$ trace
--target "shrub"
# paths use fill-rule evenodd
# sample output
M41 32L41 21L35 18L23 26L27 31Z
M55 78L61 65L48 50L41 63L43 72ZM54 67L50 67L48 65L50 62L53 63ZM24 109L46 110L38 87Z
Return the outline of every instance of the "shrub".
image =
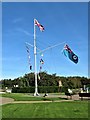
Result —
M59 87L57 86L38 86L38 92L40 93L44 93L48 92L49 93L53 93L58 92ZM21 88L19 87L15 87L17 88L12 88L12 93L34 93L35 91L35 87L25 87Z

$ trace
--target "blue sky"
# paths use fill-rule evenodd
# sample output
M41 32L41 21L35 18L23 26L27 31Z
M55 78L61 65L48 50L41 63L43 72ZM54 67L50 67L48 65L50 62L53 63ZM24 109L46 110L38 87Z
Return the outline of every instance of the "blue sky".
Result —
M41 57L44 61L44 65L42 67L42 71L46 71L51 74L55 73L60 76L83 76L87 77L88 75L88 3L86 2L58 2L54 3L50 2L45 3L35 2L34 3L30 2L17 2L13 3L7 2L8 3L3 3L2 8L2 22L3 20L2 27L2 78L16 78L22 76L27 73L35 71L34 70L34 60L33 49L34 48L30 47L30 53L31 61L30 61L33 67L32 71L29 70L28 60L28 56L26 51L25 42L27 42L33 45L33 35L34 27L33 29L34 24L33 23L35 17L44 27L45 29L44 33L43 31L42 33L36 25L36 33L37 47L42 50L50 46L60 43L66 42L70 47L77 56L78 54L79 60L78 64L76 64L71 61L66 57L61 52L64 46L64 44L48 50L43 53L43 57L38 54L37 55L37 72L39 71L40 61Z

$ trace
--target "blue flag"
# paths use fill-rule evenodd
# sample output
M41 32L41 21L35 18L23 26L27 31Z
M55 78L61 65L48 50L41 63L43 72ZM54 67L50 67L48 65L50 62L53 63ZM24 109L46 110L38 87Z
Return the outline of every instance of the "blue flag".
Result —
M75 54L74 53L69 47L70 46L66 45L64 47L63 54L67 57L72 61L75 63L78 63L78 56Z

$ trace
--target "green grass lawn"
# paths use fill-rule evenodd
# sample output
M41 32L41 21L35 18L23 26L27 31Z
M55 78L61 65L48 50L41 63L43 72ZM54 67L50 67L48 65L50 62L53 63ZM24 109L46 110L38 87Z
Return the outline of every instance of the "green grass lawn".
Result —
M9 93L11 94L8 93L6 94L2 94L2 97L7 97L12 98L16 101L46 101L44 100L51 101L60 100L64 100L66 98L54 97L40 97L42 96L35 97L31 94L32 95L25 93ZM50 94L51 94L51 93L50 92ZM57 94L56 93L56 95L57 95Z
M28 104L11 104L3 105L2 108L2 117L5 118L88 118L88 101L75 101L71 102L59 102L43 103L34 103L30 104L32 103Z

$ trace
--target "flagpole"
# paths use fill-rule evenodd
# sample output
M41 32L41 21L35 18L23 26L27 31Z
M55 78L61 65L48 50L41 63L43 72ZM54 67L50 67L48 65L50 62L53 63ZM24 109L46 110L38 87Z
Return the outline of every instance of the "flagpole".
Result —
M36 61L37 63L36 58L37 53L36 48L36 31L35 22L35 18L34 20L34 68L35 80L35 91L34 96L38 96L40 94L38 94L37 81L37 66Z

